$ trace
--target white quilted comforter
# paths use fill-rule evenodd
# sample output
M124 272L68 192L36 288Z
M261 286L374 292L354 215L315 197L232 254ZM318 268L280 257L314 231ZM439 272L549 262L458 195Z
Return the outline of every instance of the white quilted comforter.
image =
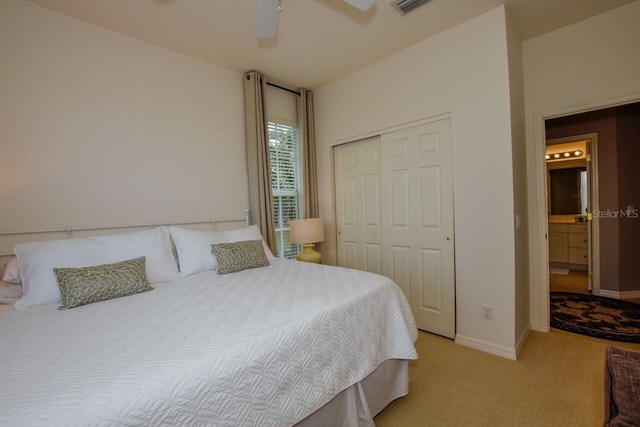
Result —
M0 312L0 425L5 426L227 425L232 426L292 425L318 409L341 391L368 376L384 359L413 359L417 357L413 344L418 335L410 309L400 289L387 278L359 271L287 261L274 261L272 266L219 276L214 272L202 273L155 287L154 291L63 311L50 307Z

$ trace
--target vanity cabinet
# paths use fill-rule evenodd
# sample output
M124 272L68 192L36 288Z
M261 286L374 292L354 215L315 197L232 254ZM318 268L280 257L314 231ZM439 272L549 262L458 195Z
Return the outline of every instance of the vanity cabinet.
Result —
M559 264L569 264L586 268L588 262L587 227L587 223L548 223L548 230L549 254L549 262Z
M556 263L568 263L568 237L567 224L561 224L549 223L548 231L549 253L549 261Z
M587 233L587 224L579 223L574 224L567 224L568 230L568 263L587 266L588 262L588 257L587 244L588 240Z

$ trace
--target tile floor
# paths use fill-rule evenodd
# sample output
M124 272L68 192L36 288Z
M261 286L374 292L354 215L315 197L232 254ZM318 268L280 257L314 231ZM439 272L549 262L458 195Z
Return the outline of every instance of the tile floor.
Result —
M550 274L550 291L561 292L571 292L576 293L589 294L587 283L587 272L583 271L570 270L569 275L564 275Z
M562 275L550 274L550 291L563 292L572 292L577 293L590 294L587 285L587 272L583 271L570 270L569 275ZM640 304L640 298L635 298L633 299L628 299L628 301Z

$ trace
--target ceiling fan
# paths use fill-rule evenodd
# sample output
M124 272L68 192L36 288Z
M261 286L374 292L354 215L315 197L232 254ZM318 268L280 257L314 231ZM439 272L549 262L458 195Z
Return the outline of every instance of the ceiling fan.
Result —
M256 0L257 8L257 33L259 38L267 38L277 36L278 28L278 15L280 8L279 4L281 0ZM375 0L342 0L350 5L362 11L367 11L375 2Z

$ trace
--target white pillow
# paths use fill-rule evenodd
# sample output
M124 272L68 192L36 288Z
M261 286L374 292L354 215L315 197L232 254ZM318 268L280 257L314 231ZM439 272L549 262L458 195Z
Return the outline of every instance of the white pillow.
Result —
M0 281L0 304L11 304L16 302L22 295L22 286L19 284L11 283L4 281Z
M15 247L23 282L24 294L15 304L15 308L20 309L38 305L61 303L61 294L53 269L68 267L76 268L113 263L142 256L146 256L146 271L149 284L170 281L179 277L178 269L172 253L168 230L163 227L146 231L116 235L48 241L46 242L20 244Z
M257 225L253 225L245 228L217 232L211 231L198 231L175 227L170 227L170 232L177 250L180 268L180 276L186 276L205 271L211 271L217 269L217 263L212 251L211 245L219 243L230 243L239 241L254 240L262 240L266 255L269 260L276 259L264 241L261 232Z
M4 275L3 276L2 281L10 283L19 284L23 283L22 282L19 267L18 261L17 257L12 257L5 267Z

